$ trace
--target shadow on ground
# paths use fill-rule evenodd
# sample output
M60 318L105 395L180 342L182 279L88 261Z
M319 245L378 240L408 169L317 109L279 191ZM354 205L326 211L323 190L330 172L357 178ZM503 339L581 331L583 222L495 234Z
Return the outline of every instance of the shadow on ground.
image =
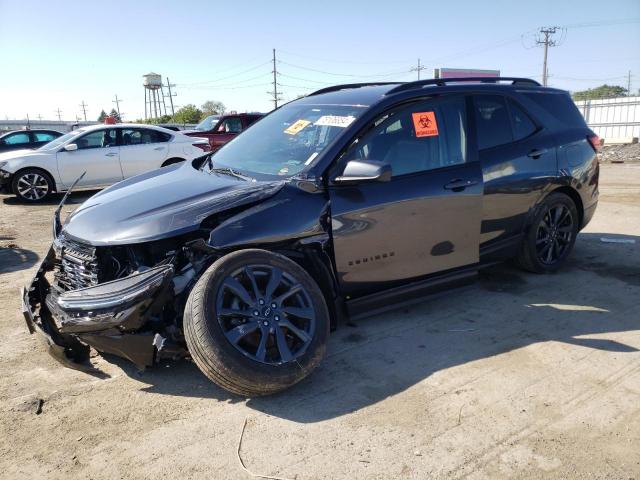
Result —
M20 248L11 244L6 245L0 244L0 274L20 271L32 267L39 260L39 256L33 251Z
M275 396L251 399L246 404L257 411L303 423L318 422L350 413L402 392L439 371L524 347L533 343L553 341L622 354L638 352L633 346L603 338L581 338L640 329L640 319L632 313L640 291L640 248L638 237L603 234L581 234L573 256L563 271L553 275L532 275L506 264L489 268L481 272L475 287L417 305L359 321L356 327L343 326L331 336L327 358L316 372L293 388ZM150 385L144 391L170 395L191 396L234 401L245 401L211 384L191 363L184 361L165 364L140 374L125 361L114 360L129 374ZM637 240L635 244L602 243L600 237Z
M25 202L21 200L16 196L8 196L2 199L5 205L38 206L54 206L59 204L63 197L64 193L55 193L43 200L38 202L32 203ZM66 202L66 205L77 205L82 203L95 194L98 190L85 190L87 191L72 192L69 196Z

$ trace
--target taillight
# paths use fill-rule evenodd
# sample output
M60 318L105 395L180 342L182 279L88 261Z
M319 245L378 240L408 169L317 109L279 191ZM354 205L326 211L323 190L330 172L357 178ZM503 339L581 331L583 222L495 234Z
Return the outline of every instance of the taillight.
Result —
M591 135L587 137L589 142L594 150L597 152L599 152L601 148L601 140L598 135Z
M208 152L212 149L211 148L208 142L206 143L195 143L192 145L204 151L204 152Z

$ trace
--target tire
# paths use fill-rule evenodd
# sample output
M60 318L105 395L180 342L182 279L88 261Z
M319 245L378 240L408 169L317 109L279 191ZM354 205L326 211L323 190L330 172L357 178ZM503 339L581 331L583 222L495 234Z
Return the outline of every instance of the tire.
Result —
M36 203L44 200L54 191L54 184L53 180L49 174L42 170L33 168L28 168L18 172L14 177L12 181L12 192L22 201L30 203Z
M547 273L554 272L561 268L572 251L579 229L579 218L576 206L570 197L562 193L552 193L541 203L529 229L526 233L516 262L524 269L536 273Z
M167 160L161 165L161 168L171 165L183 162L186 160L179 158L172 158Z
M329 333L330 321L326 303L319 287L304 269L283 255L256 249L248 249L231 253L219 259L208 268L191 291L184 311L184 331L188 350L199 369L213 382L232 393L248 397L268 395L287 389L309 375L319 364L324 356Z

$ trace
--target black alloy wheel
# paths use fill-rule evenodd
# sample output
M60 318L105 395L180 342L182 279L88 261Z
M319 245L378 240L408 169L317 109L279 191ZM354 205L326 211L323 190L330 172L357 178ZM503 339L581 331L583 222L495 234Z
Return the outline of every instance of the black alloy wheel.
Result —
M571 246L574 233L574 219L570 209L562 203L558 203L547 209L538 227L536 238L536 250L537 256L540 262L546 265L551 265L563 258L566 251Z
M517 257L517 263L526 270L537 273L545 273L557 271L565 262L572 250L578 234L580 221L575 203L571 198L563 193L552 193L542 201L526 232Z
M316 316L309 293L292 275L277 267L266 265L248 265L227 276L218 292L216 303L217 318L226 338L236 349L249 358L258 362L274 365L290 362L303 355L311 342L315 328Z

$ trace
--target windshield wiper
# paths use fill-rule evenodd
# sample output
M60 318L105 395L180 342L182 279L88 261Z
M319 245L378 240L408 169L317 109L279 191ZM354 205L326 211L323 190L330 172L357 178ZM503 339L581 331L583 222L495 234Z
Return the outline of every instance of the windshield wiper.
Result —
M254 180L251 176L244 175L233 169L229 167L214 167L210 169L209 174L214 173L220 173L236 177L245 180L250 181Z

